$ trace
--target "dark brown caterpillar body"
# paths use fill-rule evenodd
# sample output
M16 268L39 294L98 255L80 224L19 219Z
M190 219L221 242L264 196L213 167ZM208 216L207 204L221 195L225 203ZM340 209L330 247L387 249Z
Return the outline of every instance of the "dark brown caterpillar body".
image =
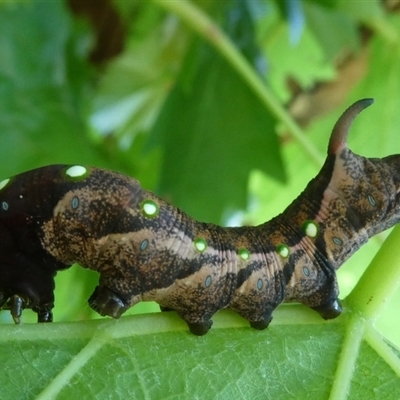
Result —
M327 159L321 171L308 185L304 192L280 215L257 227L226 228L196 221L142 188L136 180L114 172L79 166L54 165L30 171L0 182L0 307L11 309L14 320L18 323L23 308L31 308L37 312L39 322L52 321L54 278L56 271L67 268L74 262L100 272L100 282L89 300L90 306L101 314L117 318L127 309L140 301L155 300L165 309L175 309L196 335L205 334L211 326L211 316L222 308L231 308L250 321L253 328L262 329L268 326L273 310L283 301L298 301L310 306L326 318L334 318L341 312L335 271L370 237L400 221L400 155L380 159L369 159L354 154L347 148L346 139L351 122L360 111L372 103L371 99L364 99L352 105L341 117L335 126L330 140Z

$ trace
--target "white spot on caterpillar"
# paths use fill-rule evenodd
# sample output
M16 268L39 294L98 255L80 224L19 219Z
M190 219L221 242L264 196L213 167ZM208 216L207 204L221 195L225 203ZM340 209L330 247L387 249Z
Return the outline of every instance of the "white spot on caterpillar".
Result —
M258 279L257 284L257 289L260 290L263 288L263 281L260 277L260 279Z
M307 278L310 274L310 272L308 268L307 267L303 267L303 273Z
M10 178L9 178L2 180L0 183L0 190L1 190L10 182Z
M69 167L65 172L68 176L73 178L80 177L84 176L87 172L87 170L85 167L78 165L74 165L76 166Z
M287 245L283 244L279 244L276 248L277 253L281 256L281 257L286 258L289 256L290 252L289 247Z
M204 285L205 283L205 287L209 287L211 285L212 281L212 279L210 275L209 274L206 278Z
M4 201L2 203L2 209L5 211L7 211L9 207L8 203Z
M195 248L200 252L204 252L206 250L207 246L207 241L205 239L201 238L197 238L196 240L195 238L194 244Z
M149 200L144 200L141 204L141 209L145 216L151 218L157 216L159 211L159 207L157 203L155 201L148 199Z
M316 222L307 220L309 221L305 221L303 225L303 229L306 235L311 238L315 238L317 236L318 232L318 226Z

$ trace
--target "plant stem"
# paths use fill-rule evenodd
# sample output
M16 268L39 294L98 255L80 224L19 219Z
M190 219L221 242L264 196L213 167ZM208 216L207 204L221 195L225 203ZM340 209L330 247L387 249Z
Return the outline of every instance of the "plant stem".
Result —
M72 378L99 350L104 344L104 340L96 338L91 341L82 349L80 353L73 357L69 363L51 380L50 384L45 387L43 391L36 396L36 400L40 400L55 399L60 392L67 386Z
M348 320L346 333L342 347L342 349L338 363L329 399L332 400L344 400L348 399L351 381L359 352L360 345L364 335L365 329L365 323L361 320L359 315L353 314Z
M288 131L299 144L318 167L322 165L324 158L314 145L304 134L302 130L290 116L280 102L266 86L254 69L237 49L229 38L202 10L190 2L183 0L177 1L151 0L155 3L168 11L177 15L195 31L216 48L218 52L222 55L246 82L267 108L273 113L275 117L285 125Z
M390 367L400 378L400 360L398 356L389 345L385 342L383 338L375 329L368 325L365 334L365 339L368 343L377 353Z
M400 286L400 258L395 256L398 252L400 240L400 225L397 225L385 241L380 249L366 270L353 290L345 301L348 306L362 313L364 317L368 319L373 323L376 318L383 310L393 295Z

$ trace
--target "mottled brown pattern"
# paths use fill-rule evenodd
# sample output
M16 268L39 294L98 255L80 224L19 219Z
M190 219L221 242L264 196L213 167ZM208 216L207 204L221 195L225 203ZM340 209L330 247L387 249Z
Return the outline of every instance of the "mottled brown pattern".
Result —
M249 320L253 328L262 329L268 326L274 309L283 301L297 301L312 307L325 318L333 318L341 313L335 270L373 235L399 222L400 156L393 156L382 159L368 159L352 153L347 147L347 130L356 114L370 104L370 100L361 100L346 111L335 126L329 143L327 159L319 174L310 182L302 194L280 215L257 227L226 228L199 222L140 187L137 181L117 173L93 168L85 170L81 167L65 166L49 166L17 176L0 190L0 306L9 308L17 323L23 308L29 307L38 312L39 321L50 321L53 304L53 278L56 272L76 262L101 274L99 284L88 303L99 313L117 318L130 307L140 301L156 300L163 308L176 310L194 334L205 334L211 326L213 314L223 308L231 308Z

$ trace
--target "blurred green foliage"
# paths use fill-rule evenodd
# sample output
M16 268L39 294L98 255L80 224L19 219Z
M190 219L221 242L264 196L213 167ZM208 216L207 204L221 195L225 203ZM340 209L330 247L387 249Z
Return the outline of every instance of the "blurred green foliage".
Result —
M100 1L98 7L112 8L123 28L118 35L108 27L103 35L123 42L123 50L115 56L94 61L92 50L101 43L100 27L72 9L71 2L9 1L0 3L0 136L2 153L0 175L4 177L51 163L89 164L122 171L139 179L142 184L198 219L225 224L258 224L282 211L300 192L319 169L314 160L324 158L330 131L339 114L352 102L363 97L375 97L376 103L355 122L350 137L350 147L359 154L380 157L400 151L398 136L400 97L400 17L377 1L362 2L305 0L149 1ZM70 398L78 394L91 398L120 398L131 392L131 375L123 375L127 370L135 376L136 398L186 398L210 394L209 398L308 398L311 392L317 398L398 398L400 369L397 350L390 351L372 327L359 349L358 358L340 397L335 397L335 379L343 379L342 349L346 349L346 332L354 321L350 315L331 325L316 319L300 306L283 306L277 312L273 325L265 332L254 332L237 316L216 316L216 328L203 339L187 336L184 326L173 316L129 317L119 324L113 321L45 326L0 326L2 363L9 371L1 377L2 398ZM55 321L88 319L92 315L86 301L96 284L98 275L75 266L57 276ZM343 297L350 292L381 245L381 238L370 242L338 272ZM398 315L399 290L375 324L385 337L400 346ZM157 311L155 304L135 306L137 312ZM209 380L212 374L224 374L223 382ZM284 314L293 309L297 312L286 319ZM302 130L293 122L293 115L302 125ZM137 324L149 324L145 333ZM111 377L117 363L118 378ZM201 25L204 15L209 24ZM236 363L229 363L235 353Z

